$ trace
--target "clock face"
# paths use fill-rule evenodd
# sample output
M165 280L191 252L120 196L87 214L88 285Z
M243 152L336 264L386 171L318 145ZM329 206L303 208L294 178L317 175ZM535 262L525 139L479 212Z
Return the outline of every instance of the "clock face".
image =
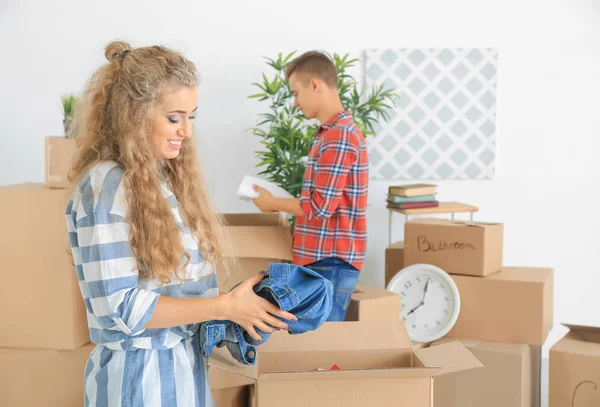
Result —
M460 308L460 297L455 284L448 274L439 268L429 264L417 264L405 268L398 272L389 283L387 289L401 295L401 310L400 317L405 323L411 340L418 342L431 342L441 338L450 331L456 321Z

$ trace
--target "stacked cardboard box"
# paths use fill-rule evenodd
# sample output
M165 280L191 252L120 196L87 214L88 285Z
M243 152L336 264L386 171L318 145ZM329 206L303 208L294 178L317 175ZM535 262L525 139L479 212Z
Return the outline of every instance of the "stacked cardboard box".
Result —
M390 279L400 268L421 263L435 265L449 273L458 287L461 301L460 314L453 328L442 342L432 343L431 349L448 340L460 341L485 365L484 369L476 372L464 372L448 377L440 378L436 386L435 397L437 407L493 406L512 407L539 406L539 385L540 355L541 349L552 327L553 315L553 269L503 266L503 225L499 223L466 222L437 219L417 219L405 223L405 239L400 257L400 244L390 247L386 252L386 280ZM502 392L510 393L510 397L492 396ZM398 264L398 258L402 258L402 264Z
M67 199L67 190L45 188L43 184L22 184L0 188L0 200L3 206L0 215L0 223L6 233L0 234L0 257L2 261L2 282L0 290L0 363L2 374L0 378L0 405L13 407L26 406L81 406L83 399L83 374L86 362L91 350L85 308L79 289L76 270L68 253L68 239L64 216Z
M572 325L564 325L571 330L550 349L549 403L549 407L566 407L600 406L600 327Z
M351 299L346 316L345 321L364 321L371 320L398 321L400 318L400 296L396 293L362 284L357 284Z

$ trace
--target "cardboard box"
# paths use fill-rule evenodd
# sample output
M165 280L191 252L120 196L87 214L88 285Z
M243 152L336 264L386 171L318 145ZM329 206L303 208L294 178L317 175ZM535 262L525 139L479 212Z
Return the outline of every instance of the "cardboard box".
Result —
M600 327L569 325L564 325L570 329L569 333L560 340L550 349L549 362L549 407L583 407L600 406Z
M434 265L451 274L457 274L479 276L489 275L499 271L502 266L503 250L503 223L484 223L425 218L412 220L405 224L405 266L422 263Z
M504 267L500 272L486 277L478 277L451 275L459 290L461 303L460 312L457 322L447 336L448 337L520 344L543 345L553 325L553 270L548 268L512 267Z
M361 321L356 322L327 322L317 330L298 335L292 335L280 331L273 334L269 340L259 347L257 364L250 371L247 366L241 367L240 374L256 380L256 388L250 392L256 396L251 405L258 407L281 406L341 407L392 406L433 407L433 377L482 366L458 341L437 347L432 354L430 348L413 351L405 325L399 321ZM234 373L240 366L222 347L209 359L209 364ZM335 364L342 370L329 370Z
M385 286L387 287L390 281L395 275L399 271L404 268L404 241L399 241L394 243L387 248L385 254Z
M68 253L69 247L65 216L67 198L65 190L48 189L42 184L20 184L0 188L0 200L2 207L0 222L4 233L0 233L0 270L2 278L0 291L0 347L17 348L76 349L90 342L85 305L80 292L76 270Z
M67 178L71 163L75 155L77 149L76 140L62 137L45 137L45 185L49 188L56 188L61 189L68 188L70 184Z
M434 397L436 407L540 407L540 384L541 346L524 345L466 340L459 340L483 365L482 369L461 372L450 376L443 376L436 379ZM441 339L430 346L436 346L454 341L456 339Z
M400 296L397 294L384 289L380 289L366 285L358 284L355 289L350 302L346 316L345 321L383 320L400 320Z
M209 379L212 392L212 396L216 407L247 407L249 402L249 388L253 381L245 376L216 368L209 367Z
M66 351L50 350L34 350L0 349L0 406L13 407L79 407L83 406L84 372L86 363L91 352L95 345L89 344L78 349Z
M430 343L422 342L412 342L412 346L414 350L416 350L426 348L430 346L431 345Z
M227 228L233 241L234 252L239 262L230 269L229 276L219 275L220 292L227 292L238 283L254 275L263 269L268 269L270 262L289 262L293 260L292 249L292 236L289 223L279 213L257 213L253 214L223 214L225 219L229 226Z

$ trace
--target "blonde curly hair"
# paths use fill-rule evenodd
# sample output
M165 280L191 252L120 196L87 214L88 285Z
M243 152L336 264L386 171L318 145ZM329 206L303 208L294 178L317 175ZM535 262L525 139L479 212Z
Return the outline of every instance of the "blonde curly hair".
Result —
M150 279L155 278L164 283L170 282L172 275L182 280L183 270L191 258L184 248L180 233L161 188L161 178L166 180L178 199L180 213L186 225L197 240L205 259L214 266L226 268L231 257L231 246L225 232L224 223L214 207L199 165L194 137L182 145L178 158L163 161L156 157L148 137L151 127L151 112L155 106L163 101L166 92L182 87L196 87L198 81L195 65L179 53L162 46L153 46L134 49L124 42L114 41L105 47L105 57L109 61L93 74L76 109L74 122L70 131L77 140L78 148L68 178L75 186L92 166L102 161L113 160L124 170L123 179L129 209L130 243L138 264L142 278ZM182 253L187 257L186 264L181 264Z

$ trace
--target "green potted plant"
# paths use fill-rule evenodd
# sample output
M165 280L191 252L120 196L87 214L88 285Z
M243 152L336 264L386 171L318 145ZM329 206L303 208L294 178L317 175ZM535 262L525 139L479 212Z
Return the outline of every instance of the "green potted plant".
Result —
M291 59L296 51L284 55L280 52L276 59L265 57L275 75L268 76L263 73L262 82L252 84L261 91L248 97L269 102L269 111L260 115L256 125L251 132L260 138L263 150L255 152L260 161L256 166L262 168L259 174L274 182L296 197L300 196L305 169L304 162L309 153L309 149L318 128L317 121L308 121L301 111L293 105L293 95L285 78L285 66ZM328 55L335 65L338 75L338 88L343 107L352 112L355 122L366 137L375 133L373 126L380 118L389 119L389 111L395 103L397 95L381 86L373 86L368 92L358 91L358 82L346 71L360 61L356 58L350 58L348 53L342 56L335 53Z
M61 96L63 116L63 125L66 137L71 138L74 136L70 134L69 130L72 122L75 109L78 100L76 95L72 94L65 94Z

